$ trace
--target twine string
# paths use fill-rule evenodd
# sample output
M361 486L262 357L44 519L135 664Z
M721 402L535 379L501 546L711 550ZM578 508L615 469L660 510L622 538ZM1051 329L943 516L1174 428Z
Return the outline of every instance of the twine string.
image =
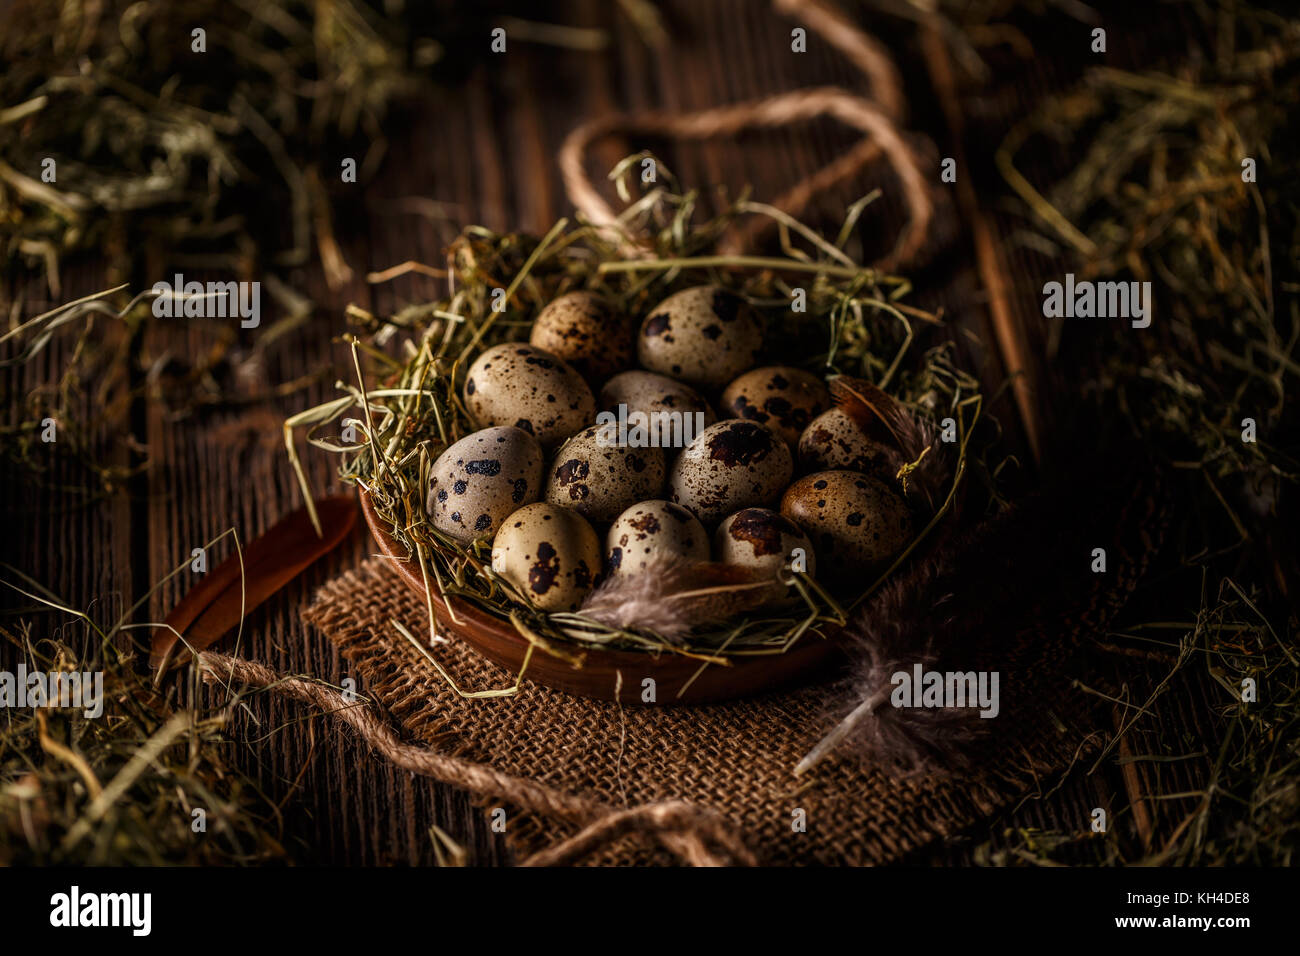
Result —
M226 687L235 684L264 690L325 712L353 729L371 748L394 766L525 810L583 827L577 834L524 860L522 866L569 865L621 838L638 833L652 835L681 861L695 866L756 865L756 859L717 812L682 801L660 802L620 811L594 800L565 793L530 779L518 777L485 766L402 741L393 728L377 715L372 707L319 683L302 678L282 676L263 664L208 651L197 655L197 664L206 683Z
M875 103L835 85L792 91L745 102L682 113L657 110L616 113L584 122L568 134L556 158L567 193L578 212L592 225L609 230L626 254L644 255L650 252L646 239L630 234L586 173L586 155L592 145L615 133L694 140L731 136L751 128L778 128L826 115L868 134L866 139L827 166L798 182L772 205L791 216L798 216L816 196L850 177L882 155L900 182L910 221L892 252L876 266L889 271L911 260L925 243L934 214L934 204L919 154L906 142L897 125L905 107L898 72L884 46L822 0L774 0L774 5L781 13L798 17L844 53L865 74L876 97ZM753 244L774 222L765 218L734 225L719 241L719 251L729 255Z
M843 13L825 0L773 0L773 7L786 17L806 22L828 42L834 46L865 75L880 107L892 120L900 121L905 113L906 101L903 93L901 76L885 45L871 35L860 29Z

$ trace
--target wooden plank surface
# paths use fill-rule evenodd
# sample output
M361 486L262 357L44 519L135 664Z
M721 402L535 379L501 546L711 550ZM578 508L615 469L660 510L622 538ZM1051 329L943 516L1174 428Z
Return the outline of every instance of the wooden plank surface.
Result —
M276 316L265 317L261 329L237 332L234 389L248 401L176 418L155 402L140 401L130 423L151 452L155 467L108 499L84 507L55 480L51 491L11 483L3 514L14 530L5 543L6 559L80 607L99 600L118 606L170 572L189 552L232 526L246 542L302 501L281 447L279 425L285 416L332 396L334 378L350 375L346 349L338 343L348 302L382 313L435 295L435 280L414 275L371 287L363 275L411 259L435 264L461 224L540 232L571 210L553 161L564 135L581 120L618 108L686 110L743 100L807 85L836 84L866 94L863 77L811 32L807 54L790 53L791 21L750 0L678 0L663 4L673 43L653 50L612 4L584 0L571 6L569 20L608 29L612 43L606 51L586 53L512 42L506 55L490 55L456 88L443 90L391 127L388 159L381 175L365 189L365 218L338 223L339 242L355 275L342 289L330 290L316 267L285 277L317 303L305 326L262 351L257 338ZM464 845L477 865L506 862L504 847L463 793L391 770L325 718L257 696L237 731L253 742L240 758L268 792L282 800L293 854L298 863L428 864L435 858L428 828L436 823ZM770 199L839 156L858 137L827 121L808 126L709 143L611 142L596 150L589 170L596 176L625 153L651 145L686 183L739 190L748 183L758 198ZM297 613L317 586L370 550L360 537L249 617L241 653L286 673L304 673L337 683L349 674L322 636L305 629ZM1078 775L1050 798L1029 802L983 831L919 855L916 862L968 862L976 844L1010 826L1081 829L1092 806L1122 806L1124 790L1118 772L1108 767L1093 775ZM969 248L956 233L947 253L925 271L916 301L945 308L951 321L993 342ZM1024 68L1031 81L972 124L967 149L987 164L991 126L1007 122L1040 89L1060 83L1080 66L1048 60ZM137 383L150 365L170 355L184 361L212 345L212 331L180 322L153 324L135 345ZM909 40L908 24L875 16L902 56L914 125L942 144L946 133ZM836 225L846 203L863 191L870 174L815 203L809 214L823 226ZM48 296L34 280L14 278L4 284L0 307L18 300L26 317ZM67 356L67 344L60 343L10 384L18 390L49 377ZM65 277L64 299L94 291L107 283L91 261ZM330 460L308 452L304 463L317 490L339 490ZM161 589L149 608L158 621L191 583L187 571ZM888 196L864 223L864 229L895 230L902 215L896 199ZM988 345L970 350L991 383L1006 372ZM317 374L315 382L289 397L258 399L269 387ZM997 407L1013 444L1022 442L1012 407ZM412 210L411 197L438 202L446 219ZM209 558L214 562L231 551L228 539ZM138 275L141 289L158 277Z

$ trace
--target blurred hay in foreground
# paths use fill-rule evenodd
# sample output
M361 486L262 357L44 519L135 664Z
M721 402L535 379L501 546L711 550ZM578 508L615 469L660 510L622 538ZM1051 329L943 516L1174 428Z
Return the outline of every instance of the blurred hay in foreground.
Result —
M179 707L175 704L176 684L166 694L153 687L133 650L125 652L97 640L101 632L86 620L82 636L36 638L31 621L0 625L0 637L7 646L5 658L33 672L103 672L102 714L89 718L82 706L5 708L0 726L0 865L62 865L263 864L286 859L279 807L229 761L236 743L224 733L240 697L218 710ZM99 647L97 654L79 654L72 645ZM63 625L65 629L83 629L79 623Z

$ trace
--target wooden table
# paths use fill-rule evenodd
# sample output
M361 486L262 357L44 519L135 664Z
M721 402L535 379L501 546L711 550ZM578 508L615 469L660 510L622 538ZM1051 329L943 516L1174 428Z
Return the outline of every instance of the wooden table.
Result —
M541 233L570 210L554 162L562 137L580 121L617 108L690 110L810 85L835 84L866 93L863 76L810 30L807 53L791 52L791 21L750 0L676 0L663 4L673 43L653 50L613 4L586 0L573 4L569 21L607 28L612 43L603 52L575 52L513 41L505 55L487 54L458 88L445 90L389 131L392 145L383 174L364 188L366 218L339 224L339 241L354 278L341 288L329 290L318 267L285 276L317 304L305 326L263 349L258 342L275 315L238 337L240 376L224 385L242 400L174 418L156 402L137 401L130 411L131 432L149 449L152 467L89 506L62 486L73 479L62 465L44 487L11 481L3 498L5 559L71 602L109 620L205 542L233 526L246 542L303 501L281 446L282 418L332 396L334 379L347 373L343 310L350 301L378 314L436 296L437 282L418 275L370 286L363 276L409 259L435 264L462 223ZM433 862L430 825L437 824L465 845L474 864L505 863L505 848L463 793L391 770L321 716L259 696L250 702L259 726L245 720L235 732L253 740L237 757L284 806L288 843L300 863L379 864ZM589 171L597 176L627 153L651 145L685 184L751 186L757 198L770 199L841 154L858 137L847 129L822 123L709 143L608 142L596 152ZM374 549L360 536L250 617L240 652L285 673L307 673L337 684L348 670L322 636L303 626L298 612L318 585ZM1077 51L1019 66L995 79L996 94L969 108L965 147L974 176L987 177L990 148L1040 90L1059 85L1086 65L1085 43L1075 37ZM1091 775L1077 774L1049 799L1029 801L1004 821L921 855L916 862L969 861L974 845L992 837L996 846L1006 825L1082 830L1091 807L1121 805L1126 788L1118 770L1108 766ZM917 275L917 304L944 307L950 322L994 342L968 237L959 232L942 257ZM939 143L938 155L951 155L949 133L919 58L913 24L881 16L867 18L898 54L912 108L910 125ZM179 320L156 322L129 344L135 383L167 355L180 362L212 344L212 335ZM42 282L16 274L0 288L3 311L17 298L23 318L42 310L50 297ZM72 344L66 336L12 379L18 390L55 377ZM60 302L107 286L103 265L90 258L66 273ZM805 218L832 228L865 184L858 181L819 200ZM1113 63L1138 62L1148 53L1140 33L1112 31ZM188 572L165 584L148 604L149 619L160 620L189 584ZM1005 374L996 350L959 339L994 386ZM331 460L308 451L304 463L316 489L339 489ZM1014 409L1005 399L996 408L1022 461L1030 462ZM1008 244L1013 275L1030 279L1042 262ZM896 228L897 204L887 198L863 228ZM283 398L265 396L273 386L316 374L311 385ZM1030 323L1036 285L1027 281L1017 301ZM78 627L53 614L42 614L41 627ZM81 412L95 421L98 399L87 399ZM143 272L134 277L137 290L159 278ZM231 552L228 539L211 555L214 561ZM1011 223L997 218L1004 240Z

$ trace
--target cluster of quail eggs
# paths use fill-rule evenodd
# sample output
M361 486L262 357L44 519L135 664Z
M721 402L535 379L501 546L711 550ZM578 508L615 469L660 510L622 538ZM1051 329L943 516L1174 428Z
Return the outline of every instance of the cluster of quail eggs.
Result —
M912 517L884 463L884 446L833 405L824 380L800 368L759 364L764 353L764 323L743 297L717 286L699 286L674 293L649 312L639 325L591 291L570 292L553 301L538 314L528 342L508 342L484 350L467 370L463 401L478 430L449 446L433 465L426 508L435 527L462 543L492 540L492 570L512 583L536 608L546 611L574 610L606 576L636 575L661 558L732 563L770 574L775 581L791 566L834 587L850 588L887 564L911 538ZM599 411L617 414L621 405L625 415L676 412L705 426L680 448L612 443L597 421ZM791 599L784 585L773 587L773 600Z

